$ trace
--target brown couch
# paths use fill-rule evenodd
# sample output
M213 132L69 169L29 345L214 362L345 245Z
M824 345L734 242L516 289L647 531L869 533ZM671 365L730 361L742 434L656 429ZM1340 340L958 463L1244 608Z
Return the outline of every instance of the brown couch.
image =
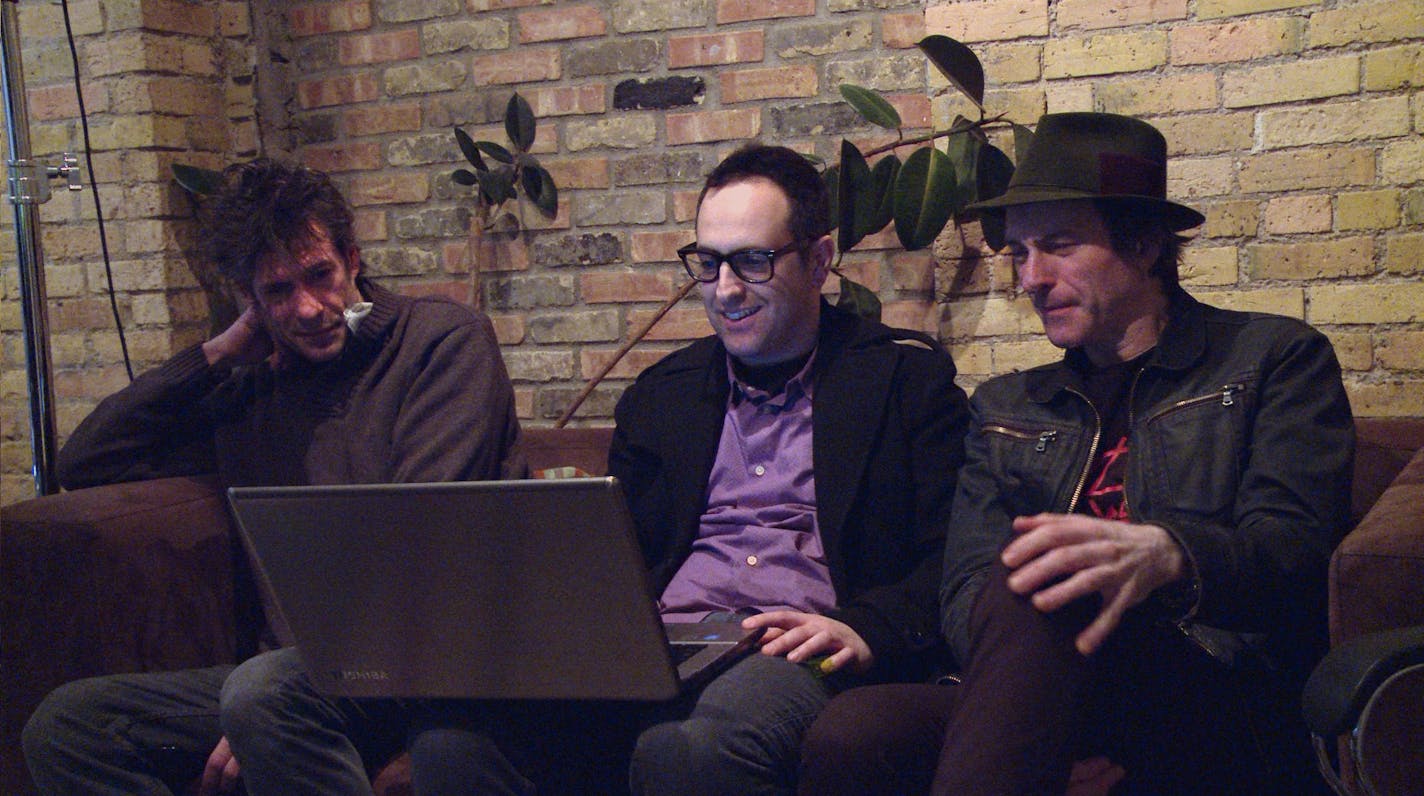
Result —
M28 714L49 689L70 679L111 672L191 667L234 660L245 629L235 617L233 587L234 548L230 538L230 522L222 495L211 479L169 479L83 490L28 501L4 508L0 536L0 686L0 794L30 793L19 746L19 733ZM1379 628L1424 623L1424 465L1424 419L1361 419L1353 492L1355 518L1365 518L1337 551L1331 574L1331 629L1337 642ZM528 429L531 465L538 468L575 466L594 474L603 473L610 429ZM385 795L406 792L400 762L377 778ZM1390 487L1412 458L1409 473Z

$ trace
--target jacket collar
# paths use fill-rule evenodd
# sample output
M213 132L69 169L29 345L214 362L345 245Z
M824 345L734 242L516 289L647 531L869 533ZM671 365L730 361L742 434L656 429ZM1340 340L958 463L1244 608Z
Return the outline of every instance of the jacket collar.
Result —
M1146 366L1174 371L1185 370L1193 366L1205 353L1207 342L1205 307L1179 287L1175 287L1169 297L1168 321ZM1086 361L1086 356L1080 348L1067 350L1061 362L1030 371L1027 375L1027 392L1029 399L1037 403L1046 403L1064 389L1081 385L1077 374L1081 369L1073 366Z
M851 343L858 325L856 317L847 311L834 307L822 297L820 301L820 315L815 356L812 366L812 383L820 381L826 367L837 359L841 351ZM726 365L727 351L719 339L711 337L712 353L708 360L709 365L703 383L703 399L714 403L720 407L727 397L731 386Z

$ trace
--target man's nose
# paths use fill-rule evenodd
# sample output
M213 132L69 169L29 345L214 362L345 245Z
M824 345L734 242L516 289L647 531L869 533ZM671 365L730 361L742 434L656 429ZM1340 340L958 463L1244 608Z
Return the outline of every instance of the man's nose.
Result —
M1018 258L1017 273L1020 291L1031 294L1045 286L1048 282L1048 276L1042 256L1030 249Z
M719 267L716 292L719 297L726 296L735 296L744 292L746 283L735 273L729 262L722 262Z
M310 291L298 288L293 297L297 315L303 318L315 318L323 314L324 306L317 296Z

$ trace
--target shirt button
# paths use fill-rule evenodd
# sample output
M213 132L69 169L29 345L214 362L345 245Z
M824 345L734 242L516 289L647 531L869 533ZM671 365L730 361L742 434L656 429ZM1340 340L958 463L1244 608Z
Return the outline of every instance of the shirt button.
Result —
M746 559L746 563L750 566L756 567L759 562L759 558L755 555L748 555Z
M766 473L766 468L762 465L756 465L753 469L754 474L757 476L762 476Z

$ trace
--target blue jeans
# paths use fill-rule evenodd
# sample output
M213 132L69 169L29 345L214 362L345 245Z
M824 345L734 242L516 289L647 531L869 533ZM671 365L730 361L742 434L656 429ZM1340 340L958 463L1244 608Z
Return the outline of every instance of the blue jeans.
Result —
M634 794L674 794L681 796L728 794L788 794L794 791L802 736L836 691L838 678L817 676L808 667L754 652L721 674L700 691L652 711L650 720L637 738L630 767L630 783Z
M221 735L218 712L218 695L232 665L203 669L156 673L125 674L85 679L65 684L49 694L27 721L22 735L24 752L31 777L40 793L66 795L126 796L180 793L199 773Z

